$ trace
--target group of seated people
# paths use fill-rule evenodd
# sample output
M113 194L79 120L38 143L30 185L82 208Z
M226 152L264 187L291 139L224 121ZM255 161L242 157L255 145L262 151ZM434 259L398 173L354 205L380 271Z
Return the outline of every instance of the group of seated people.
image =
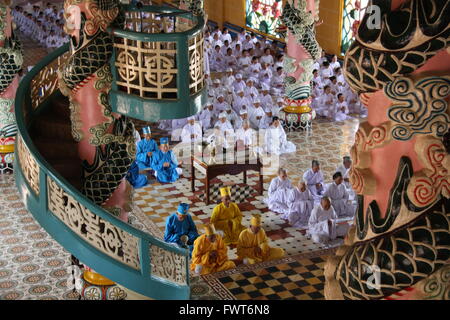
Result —
M261 215L257 214L253 215L248 227L242 225L243 215L236 203L232 202L230 187L224 187L220 189L222 202L213 209L209 223L205 227L205 233L200 236L193 220L188 211L190 205L183 203L179 204L177 212L167 218L164 237L164 241L185 248L189 248L191 255L191 270L202 275L227 270L235 267L235 263L228 256L228 245L236 246L238 260L245 264L250 264L282 258L285 254L284 250L280 248L273 248L269 246L269 240L262 226Z
M136 158L131 167L127 175L127 180L136 188L145 186L148 182L148 176L144 174L141 174L141 172L149 169L154 171L152 172L160 183L172 183L176 181L182 173L182 169L179 167L179 163L176 156L170 148L169 145L169 139L165 137L161 138L159 147L152 137L151 128L148 126L143 128L143 139L140 138L139 133L137 133L136 140L137 151L136 152Z
M33 10L30 12L25 11L23 7L17 5L12 12L14 20L19 27L21 33L31 38L50 51L55 49L61 46L65 43L69 41L69 37L64 31L64 8L58 10L57 6L47 3L46 8L41 8L38 6L33 6Z
M360 101L358 95L351 90L343 75L341 66L335 54L330 62L324 54L314 65L312 85L312 100L311 107L315 110L318 115L329 119L333 121L344 121L352 117L348 114L357 114L363 117L367 117L367 110Z
M332 221L340 218L348 218L353 217L356 211L356 207L352 201L355 196L349 182L349 172L351 165L351 160L348 156L344 157L342 165L339 166L333 176L333 182L327 185L324 184L324 178L317 160L312 160L312 167L303 174L303 181L298 182L297 186L294 187L288 177L286 169L282 168L278 169L278 176L271 181L268 192L268 197L264 200L270 210L281 215L282 218L287 220L292 227L301 228L307 228L314 242L326 242L335 238L330 232L328 237L322 234L325 229L317 227L319 216L328 215ZM345 231L345 225L336 225L335 221L332 228L338 228L338 235ZM327 204L329 201L330 207Z

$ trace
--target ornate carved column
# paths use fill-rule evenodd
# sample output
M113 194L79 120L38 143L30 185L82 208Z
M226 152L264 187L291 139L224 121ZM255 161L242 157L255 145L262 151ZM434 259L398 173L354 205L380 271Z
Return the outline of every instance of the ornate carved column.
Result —
M450 225L450 155L449 143L450 113L449 105L450 91L450 55L448 49L450 37L450 1L426 0L375 0L371 3L380 7L382 15L381 29L369 29L367 22L371 15L368 10L359 28L356 39L346 54L344 67L347 80L354 91L358 93L369 111L368 120L361 124L351 151L353 162L350 179L359 201L355 227L350 232L344 244L326 264L325 273L326 280L325 293L327 299L449 299Z

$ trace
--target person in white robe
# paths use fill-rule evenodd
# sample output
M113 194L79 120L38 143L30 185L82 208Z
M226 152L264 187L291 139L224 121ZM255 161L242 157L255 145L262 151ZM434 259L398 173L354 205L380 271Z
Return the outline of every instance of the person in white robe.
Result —
M230 43L232 42L232 38L230 34L229 33L228 29L226 27L224 28L223 29L222 33L221 37L220 37L223 42L228 41Z
M271 108L273 105L273 99L269 92L270 90L270 85L264 84L262 86L261 94L259 97L261 104L263 107L264 108Z
M214 79L212 87L211 87L208 88L208 96L213 98L217 97L222 94L223 96L225 93L225 89L222 85L221 87L221 80L219 79Z
M234 135L234 130L232 124L227 120L227 116L226 112L223 112L219 114L219 120L215 123L214 127L219 127L220 129L223 133L227 133L230 135Z
M244 120L245 121L249 121L248 116L248 111L245 109L241 109L239 113L239 117L236 122L234 126L235 131L242 128Z
M323 93L320 97L317 103L317 107L316 110L317 114L323 117L325 117L329 119L334 119L335 113L335 97L331 92L331 88L327 84L324 88L324 92Z
M187 119L188 123L184 126L181 133L181 137L182 143L191 144L191 143L200 142L202 139L202 129L200 124L196 122L195 123L195 118L196 117L192 116Z
M336 68L340 68L341 66L336 55L333 55L332 60L330 63L330 66L332 70L335 70Z
M284 214L288 213L288 196L293 188L291 182L288 178L287 171L283 168L278 168L278 176L272 180L269 186L268 193L268 198L265 198L264 201L268 206L269 210L277 213Z
M236 124L236 122L238 122L239 117L235 111L230 107L232 106L227 106L226 111L225 111L227 119L231 124L234 128Z
M275 96L279 96L283 95L284 91L284 82L285 76L283 73L283 68L279 66L275 73L272 77L271 84L271 93Z
M296 228L307 228L311 212L314 207L314 200L310 192L306 186L305 182L299 181L298 185L292 189L289 193L287 198L288 208L287 212L281 218L288 220L290 225Z
M214 108L215 112L219 114L224 111L226 110L229 105L225 100L225 98L223 94L219 94L217 97L217 101L214 104Z
M349 114L349 111L347 103L343 94L341 93L337 94L338 99L336 103L336 107L334 119L336 121L344 121L351 118L348 114Z
M326 62L323 62L322 67L320 71L320 74L323 81L324 81L328 80L332 75L333 77L334 72L330 65L328 61L324 61Z
M328 197L324 197L320 200L320 204L317 204L312 211L308 223L308 233L311 237L312 241L316 243L326 244L338 237L344 237L347 233L349 228L349 224L337 224L337 217L336 213L331 205L330 199Z
M235 135L237 152L236 153L237 157L240 158L245 156L245 154L248 154L250 158L248 159L252 159L256 160L259 147L258 146L258 139L256 131L250 127L250 123L248 120L244 120L241 127L237 130Z
M227 68L231 68L235 70L237 67L237 60L235 56L233 54L233 50L230 46L227 50L225 55L224 56L224 61L225 65Z
M324 189L324 177L322 172L320 169L320 164L317 160L313 160L312 163L312 167L305 172L303 176L303 179L305 182L314 199L316 200L320 199L323 195Z
M324 85L325 85L323 80L320 75L318 70L316 68L313 72L313 77L312 81L314 81L319 89L323 89Z
M211 55L210 67L212 71L221 72L223 72L225 65L224 57L220 50L221 47L219 45L215 45L215 48Z
M250 35L248 33L245 37L245 40L242 41L242 46L244 50L249 50L254 48L254 44L252 40Z
M232 106L233 104L233 108L236 112L240 112L243 108L241 107L245 106L246 108L244 109L247 109L252 103L252 101L248 99L245 95L245 94L244 90L241 89L237 91L237 94L233 97L233 101Z
M285 102L283 98L279 97L277 100L275 105L273 106L272 111L273 116L279 117L280 111L283 110L285 106Z
M261 128L260 127L260 122L265 115L264 109L261 105L261 101L258 99L256 99L253 104L253 107L254 108L250 109L249 118L252 128L257 129Z
M171 136L171 141L180 141L181 137L182 128L187 124L187 118L182 118L184 119L173 119L171 125L172 129Z
M264 55L262 55L260 61L266 63L268 66L272 67L274 63L274 60L272 54L271 56L271 52L270 48L266 48L265 50L264 48Z
M246 86L246 83L241 79L243 79L242 74L238 73L235 77L236 80L233 82L232 87L235 93L241 90L244 91Z
M254 56L252 57L252 61L249 67L248 68L248 78L251 77L252 77L256 80L258 80L261 69L261 65L258 60L258 57ZM259 86L259 81L256 83L254 83L255 86Z
M268 129L272 123L273 117L272 109L268 107L267 107L264 109L265 113L264 117L261 119L259 127L261 129Z
M254 83L257 81L252 77L251 77L247 80L246 85L246 87L244 91L245 97L248 98L251 103L253 103L255 99L257 99L259 95L258 89L254 86Z
M248 68L251 63L251 58L249 55L248 50L243 50L242 53L241 57L239 57L238 62L238 66L241 71L246 75L248 72Z
M211 101L207 102L204 108L200 114L198 120L201 124L202 128L206 130L212 128L212 124L214 123L215 119L215 115L213 103Z
M246 34L246 29L242 28L237 37L239 42L243 43L245 41L247 33Z
M351 158L348 156L344 156L343 158L343 162L337 167L336 172L340 172L342 175L344 180L344 184L347 189L347 190L351 189L351 186L349 178L349 173L351 168L352 162Z
M267 154L271 154L280 155L286 153L292 153L296 151L296 147L295 144L287 140L287 136L284 129L281 125L278 117L273 117L271 126L265 131L264 148Z
M328 185L327 189L323 195L331 199L331 203L336 213L339 218L346 217L353 217L355 213L356 208L349 199L349 195L343 182L343 177L340 172L336 172L333 176L334 182Z
M228 88L231 87L236 80L235 76L233 74L233 69L229 67L228 67L224 76L222 77L221 82L224 88Z

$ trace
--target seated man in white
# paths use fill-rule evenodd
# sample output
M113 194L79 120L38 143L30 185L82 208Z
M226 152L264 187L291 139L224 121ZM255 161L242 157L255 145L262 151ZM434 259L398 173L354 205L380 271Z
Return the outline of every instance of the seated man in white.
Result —
M271 126L266 130L265 135L265 149L267 153L272 154L280 155L286 153L291 153L296 151L296 146L291 142L287 140L287 137L283 127L281 125L278 117L273 117Z
M352 163L352 161L350 157L349 156L345 156L344 155L342 164L339 165L335 171L336 172L340 172L342 175L344 180L344 184L347 189L351 189L351 183L350 185L349 175Z
M180 141L181 137L182 128L187 124L187 118L182 118L184 119L173 119L171 125L172 129L171 134L171 141Z
M231 106L228 105L225 111L226 116L229 123L230 122L233 128L234 126L235 128L236 122L238 122L239 117L235 111L233 110L232 110Z
M349 113L349 111L347 103L343 94L341 93L340 93L337 95L338 99L336 103L335 120L336 121L344 121L352 118L348 115Z
M201 144L202 138L202 129L200 124L195 122L195 118L196 117L192 116L188 118L188 122L183 128L181 134L181 143L175 146L173 151L180 161L182 163L186 162L186 163L190 161L190 156L193 152L196 144Z
M307 228L311 212L314 206L314 200L310 192L303 181L299 181L298 186L292 189L287 198L288 204L288 211L281 218L288 220L289 224L296 228Z
M313 160L311 169L308 170L304 173L303 178L306 184L314 199L317 200L321 198L323 194L324 190L323 186L324 182L324 177L322 172L320 169L320 164L317 160Z
M243 122L245 121L249 121L248 117L248 113L246 109L241 109L239 113L239 117L236 122L234 126L235 131L241 128L242 128Z
M264 201L268 206L271 211L279 213L284 214L288 212L288 200L287 202L288 195L292 190L292 184L288 178L286 169L282 168L278 168L278 176L271 181L268 191L268 198L264 199Z
M209 129L212 127L215 115L214 107L212 102L207 102L205 106L198 116L198 119L201 124L201 125L204 130Z
M265 114L264 110L259 99L255 99L252 109L251 107L249 117L251 125L254 129L259 129L260 127L260 123Z
M237 130L235 136L236 140L236 144L238 155L242 155L241 151L250 150L250 156L256 157L256 153L258 150L257 138L257 134L255 130L251 128L248 120L244 120L242 123L242 127Z
M349 195L343 183L343 178L341 172L336 172L333 176L334 182L328 185L327 189L323 195L326 196L331 200L331 203L336 213L339 218L346 217L353 217L355 213L356 209L354 205L349 201Z
M215 123L214 127L219 127L222 132L225 133L234 134L234 130L232 124L228 121L226 112L221 112L219 115L219 120Z
M347 233L349 228L349 224L337 224L337 220L338 218L334 210L328 197L323 197L318 205L315 206L311 213L308 224L309 229L308 232L311 237L313 242L320 243L324 244L339 237L344 237Z

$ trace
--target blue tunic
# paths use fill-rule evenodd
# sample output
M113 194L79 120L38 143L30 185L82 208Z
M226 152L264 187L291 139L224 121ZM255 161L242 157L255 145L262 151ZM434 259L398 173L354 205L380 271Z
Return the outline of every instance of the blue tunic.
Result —
M146 186L148 182L147 180L147 176L139 174L139 167L136 162L137 161L134 161L131 166L128 173L127 174L126 178L134 188L138 188Z
M164 241L170 243L175 243L181 246L183 245L180 239L182 235L188 235L188 240L187 244L191 253L193 249L193 244L196 239L199 235L197 229L193 220L191 216L187 214L184 220L180 221L178 218L177 213L173 213L172 215L167 218L164 237Z
M180 177L176 170L178 163L176 157L171 150L165 153L158 149L152 156L151 168L157 172L157 181L164 183L171 183L176 181ZM162 165L166 162L170 163L169 167L165 167Z
M141 170L144 169L150 168L151 166L152 157L150 157L146 154L149 152L155 153L158 149L157 143L152 139L148 140L146 139L142 139L142 140L138 142L137 147L136 156L136 160L137 164Z

